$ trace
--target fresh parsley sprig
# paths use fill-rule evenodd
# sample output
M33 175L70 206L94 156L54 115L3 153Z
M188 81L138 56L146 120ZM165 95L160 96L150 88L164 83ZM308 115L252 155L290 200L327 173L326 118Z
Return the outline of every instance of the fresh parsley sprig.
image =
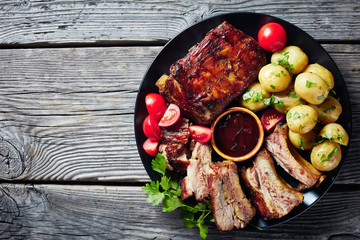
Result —
M194 203L190 202L181 201L180 197L181 195L181 189L179 182L177 178L172 176L168 176L168 172L166 170L166 160L162 155L158 153L152 161L152 169L157 172L161 174L161 181L152 181L146 184L141 190L146 193L148 203L152 203L155 207L162 202L163 212L171 212L177 209L181 210L180 211L180 216L183 220L185 227L191 228L196 225L200 231L200 235L204 240L207 236L208 232L208 227L205 222L205 219L208 219L213 222L214 221L211 209L210 201Z

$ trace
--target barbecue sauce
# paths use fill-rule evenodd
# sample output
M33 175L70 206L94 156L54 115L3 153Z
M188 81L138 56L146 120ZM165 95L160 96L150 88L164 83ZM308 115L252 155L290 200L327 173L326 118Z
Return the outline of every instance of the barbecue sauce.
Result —
M215 140L218 147L224 154L234 157L240 157L245 155L255 148L259 138L259 128L255 119L250 115L246 113L242 112L232 112L223 117L219 122L215 130Z

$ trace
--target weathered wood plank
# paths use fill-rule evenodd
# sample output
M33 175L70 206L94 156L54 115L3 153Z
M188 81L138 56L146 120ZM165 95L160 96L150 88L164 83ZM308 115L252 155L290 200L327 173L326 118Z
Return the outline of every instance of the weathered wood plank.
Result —
M12 154L11 162L2 161L0 172L1 178L6 179L52 181L149 181L138 155L134 136L133 117L136 94L141 80L148 66L162 47L116 47L110 48L14 49L0 49L0 126L0 144L7 144L4 149ZM360 150L356 147L360 139L360 126L359 81L360 45L324 45L340 68L346 82L351 98L353 114L353 137L349 154L337 183L358 184L360 177L360 166L357 160Z
M89 1L81 0L75 1L11 0L0 2L0 44L35 44L39 45L54 44L125 44L131 42L153 42L164 43L191 25L204 19L219 14L240 11L252 12L269 14L286 20L301 28L317 39L346 40L360 40L360 35L358 30L360 27L359 16L360 9L357 0L339 1L316 0L298 1L291 0L241 1L232 0L228 1L211 0L199 1L158 1L154 0L142 1L109 1L95 0Z
M71 238L82 239L200 239L197 229L187 229L183 224L178 212L166 213L161 213L161 207L154 207L145 202L145 196L138 187L93 186L35 185L25 185L2 184L0 188L0 195L1 209L0 234L1 238L21 239L29 237L36 239L67 239ZM335 193L329 192L314 206L298 217L282 225L261 231L250 227L244 230L219 233L215 226L210 226L208 239L290 239L316 239L357 239L360 235L359 223L360 219L360 191L346 192L339 191Z

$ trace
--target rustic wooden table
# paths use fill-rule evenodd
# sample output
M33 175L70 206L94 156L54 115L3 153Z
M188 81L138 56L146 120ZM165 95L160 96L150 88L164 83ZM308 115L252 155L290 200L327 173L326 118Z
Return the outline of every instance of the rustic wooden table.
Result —
M239 11L265 13L281 18L303 29L320 42L337 64L344 78L349 91L353 118L353 130L350 150L339 177L326 195L314 206L300 216L282 225L261 231L251 228L223 233L219 233L215 227L210 226L208 239L360 239L360 149L357 145L360 140L360 9L359 0L334 1L322 0L296 1L287 0L235 1L221 1L211 0L195 2L186 0L168 1L147 0L143 1L87 0L68 1L58 0L7 0L0 3L0 239L199 239L198 229L186 229L177 213L162 213L161 208L146 203L146 197L140 189L149 179L137 152L133 124L135 100L141 79L152 60L167 41L189 26L208 17L223 13Z

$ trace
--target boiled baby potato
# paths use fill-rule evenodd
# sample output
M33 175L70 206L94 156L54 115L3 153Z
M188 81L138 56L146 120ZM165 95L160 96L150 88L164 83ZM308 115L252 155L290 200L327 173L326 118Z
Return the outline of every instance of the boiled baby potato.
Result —
M262 101L264 98L268 98L271 97L271 93L267 92L262 86L259 82L254 82L248 87L247 91L243 94L241 99L240 100L240 105L253 111L257 111L265 108L268 106Z
M336 123L329 123L323 127L320 133L320 136L324 138L328 139L339 144L347 146L349 141L349 137L347 133L343 127L340 124Z
M319 116L319 121L320 121L324 124L333 123L337 121L339 117L342 112L342 107L338 100L331 96L328 96L328 97L324 102L319 105L309 105L311 106L316 110Z
M299 47L295 46L288 46L286 47L280 51L273 54L271 58L271 63L279 63L279 61L283 62L284 63L288 62L288 63L293 70L292 71L293 74L297 74L301 72L305 69L308 64L308 57Z
M289 73L285 68L280 65L276 64L268 64L261 68L261 69L258 76L260 84L266 91L271 92L279 92L285 90L289 85L291 81L291 77Z
M308 150L312 149L313 145L316 141L317 134L313 131L307 132L309 133L301 134L297 133L290 130L289 131L289 139L290 141L293 145L295 147L298 149L304 150Z
M318 105L324 102L324 101L327 97L329 93L328 86L324 80L322 78L315 74L308 72L304 73L302 73L297 76L295 80L295 83L294 88L296 93L303 99L311 104L316 105Z
M311 107L307 105L300 105L294 107L290 109L286 115L286 119L290 130L296 133L303 134L310 132L315 126L317 122L318 118L318 115L316 111Z
M273 96L275 104L274 106L276 110L283 113L287 112L292 108L301 104L305 102L296 94L293 83L290 83L289 87L283 91L276 93L273 94Z
M308 65L304 71L304 72L308 72L313 73L321 77L327 84L330 91L334 86L334 78L331 72L320 64L314 63L316 64L312 64Z
M341 148L339 144L328 140L325 141L314 146L311 152L310 156L312 165L317 169L321 171L330 171L337 167L340 162L342 157Z

